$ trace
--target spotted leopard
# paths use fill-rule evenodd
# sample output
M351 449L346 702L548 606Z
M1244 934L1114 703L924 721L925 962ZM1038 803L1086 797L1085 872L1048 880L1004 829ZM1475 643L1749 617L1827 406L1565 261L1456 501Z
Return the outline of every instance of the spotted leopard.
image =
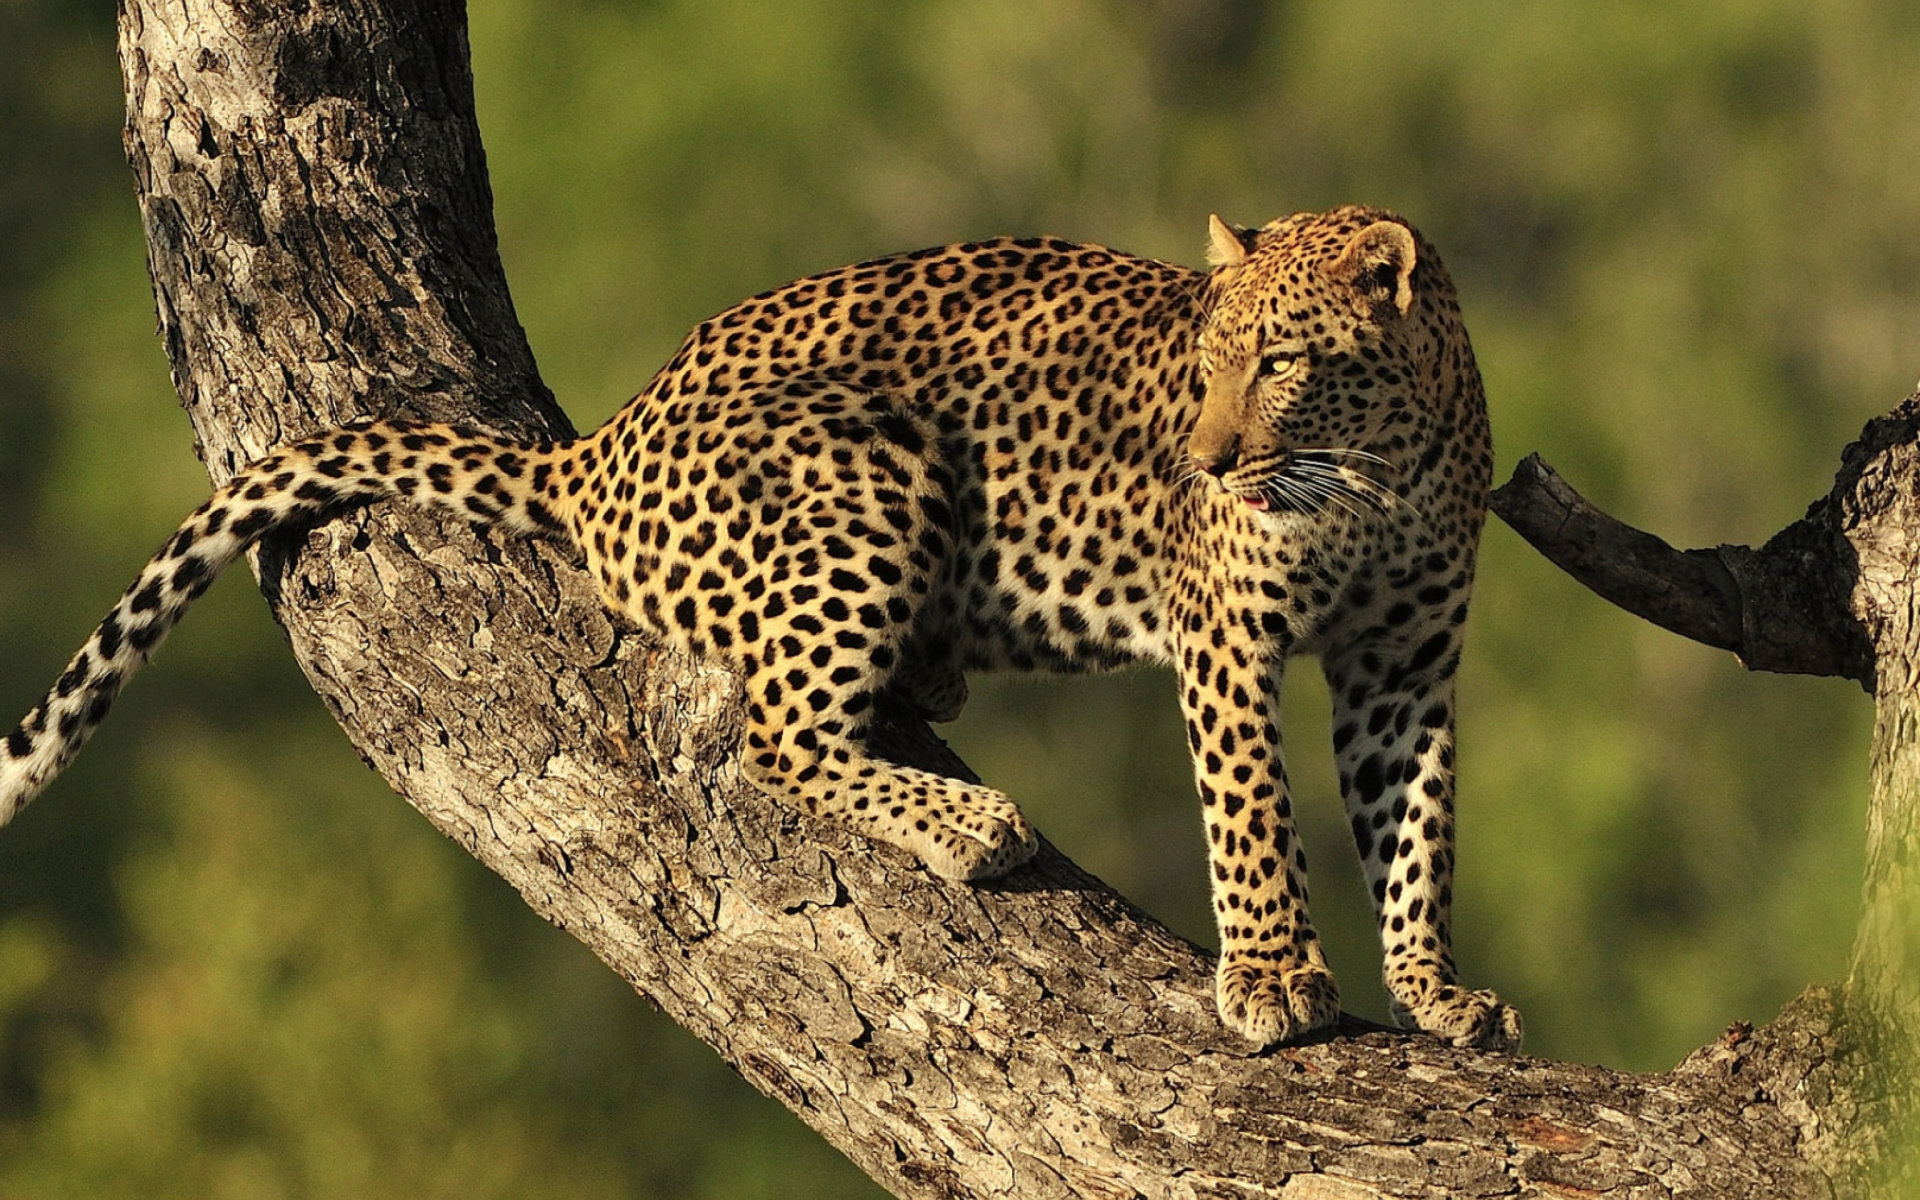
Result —
M1331 689L1339 780L1377 913L1393 1010L1401 1023L1466 1046L1517 1048L1520 1018L1491 993L1461 987L1451 952L1455 676L1491 465L1481 384L1448 275L1431 247L1399 217L1349 206L1242 230L1214 218L1207 273L1056 239L994 240L905 253L805 278L748 300L698 325L645 390L595 434L563 443L509 444L471 429L384 421L326 432L270 453L218 490L152 559L39 704L0 744L0 821L8 819L71 760L125 682L216 574L265 533L366 498L401 497L473 521L572 539L610 608L664 637L735 664L749 696L743 773L775 797L912 853L945 878L982 881L1014 869L1035 851L1033 828L1002 792L871 757L862 737L884 690L935 721L959 715L970 670L1095 671L1139 660L1175 666L1203 812L1219 932L1218 1007L1226 1024L1262 1046L1330 1025L1339 997L1308 915L1305 855L1295 832L1277 722L1282 669L1291 655L1318 654Z

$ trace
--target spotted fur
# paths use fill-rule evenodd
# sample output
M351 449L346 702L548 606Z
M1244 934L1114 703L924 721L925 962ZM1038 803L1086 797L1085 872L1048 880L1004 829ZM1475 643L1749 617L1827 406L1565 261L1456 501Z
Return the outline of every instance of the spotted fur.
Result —
M1014 869L1034 851L1033 829L1001 792L872 758L863 741L877 697L887 689L933 720L957 716L973 669L1090 671L1143 660L1176 667L1206 828L1221 947L1217 1000L1225 1022L1260 1045L1295 1037L1336 1019L1338 994L1308 917L1305 857L1294 829L1277 720L1282 669L1291 655L1319 654L1332 691L1340 782L1379 918L1388 990L1402 1022L1463 1045L1517 1048L1520 1019L1493 995L1460 987L1448 940L1453 853L1453 683L1491 466L1481 386L1448 277L1430 246L1391 213L1348 207L1242 230L1215 220L1210 273L1047 238L966 243L862 263L773 289L701 323L647 388L599 431L571 443L516 445L463 429L383 422L326 433L268 455L214 494L150 562L44 699L0 745L0 822L9 818L70 761L124 683L208 582L261 534L365 498L402 497L476 521L572 538L610 608L673 641L732 661L747 680L746 776L775 797L913 853L944 877L978 881Z

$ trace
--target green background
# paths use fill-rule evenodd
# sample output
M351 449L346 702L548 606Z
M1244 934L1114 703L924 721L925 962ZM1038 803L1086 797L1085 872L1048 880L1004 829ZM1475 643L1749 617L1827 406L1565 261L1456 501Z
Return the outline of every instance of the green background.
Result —
M474 68L508 274L545 377L584 428L637 390L693 321L778 281L873 254L985 234L1047 232L1198 263L1209 211L1243 223L1354 200L1402 210L1442 248L1459 286L1490 396L1501 470L1537 449L1602 506L1683 546L1764 540L1826 489L1843 444L1920 375L1920 10L1860 0L1583 4L1054 0L473 0ZM0 837L0 1197L777 1197L875 1194L876 1189L438 835L364 769L302 682L245 571L213 589L68 776ZM1842 976L1858 897L1870 702L1847 682L1759 676L1610 609L1558 574L1496 522L1489 528L1463 680L1458 938L1462 969L1523 1008L1534 1053L1639 1069L1662 1069L1736 1019L1765 1020L1806 984ZM158 345L120 131L112 13L104 1L0 0L0 708L26 711L126 580L206 489ZM1070 853L1186 934L1210 942L1199 831L1169 679L1147 672L1091 681L982 680L953 741ZM1322 925L1352 1011L1381 1015L1377 957L1328 762L1323 686L1305 662L1288 681L1288 733Z

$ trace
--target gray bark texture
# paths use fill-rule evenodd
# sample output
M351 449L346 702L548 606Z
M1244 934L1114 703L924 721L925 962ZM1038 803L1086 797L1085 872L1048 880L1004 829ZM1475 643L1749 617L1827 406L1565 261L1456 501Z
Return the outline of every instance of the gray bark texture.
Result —
M1857 1086L1843 996L1811 991L1763 1030L1735 1029L1667 1074L1645 1075L1464 1051L1354 1022L1316 1043L1254 1053L1217 1024L1209 954L1172 935L1051 849L998 886L974 888L937 880L899 853L794 814L741 785L734 761L743 715L736 681L722 668L677 656L610 620L567 552L377 505L264 545L254 567L299 662L360 753L409 803L765 1091L900 1197L1471 1196L1822 1196L1857 1189L1849 1131L1874 1100ZM570 431L538 377L497 257L459 0L126 0L119 20L130 154L147 236L161 335L210 476L217 482L276 444L362 414L454 419L524 436ZM882 749L907 762L965 772L925 727L895 719ZM1904 619L1911 574L1880 597ZM1911 825L1890 834L1912 854Z

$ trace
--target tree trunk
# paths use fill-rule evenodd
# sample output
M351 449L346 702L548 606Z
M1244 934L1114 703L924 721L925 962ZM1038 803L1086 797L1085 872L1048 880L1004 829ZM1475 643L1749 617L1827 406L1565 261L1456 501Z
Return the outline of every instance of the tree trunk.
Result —
M1913 603L1920 572L1920 392L1869 425L1845 452L1831 493L1757 551L1738 546L1680 552L1597 511L1536 458L1527 459L1494 498L1494 508L1543 553L1606 598L1681 634L1738 653L1749 668L1854 678L1874 693L1876 701L1863 908L1847 978L1836 1006L1835 1033L1821 1086L1808 1092L1818 1124L1807 1147L1810 1158L1853 1186L1872 1180L1907 1191L1920 1183L1920 966L1920 629Z
M997 886L973 888L937 880L899 853L785 811L740 783L734 760L743 717L737 683L723 668L678 657L611 621L567 553L379 505L263 547L255 569L300 663L359 751L411 805L898 1196L1826 1195L1859 1151L1832 1132L1833 1115L1872 1107L1849 1073L1844 1007L1815 991L1762 1031L1737 1028L1669 1073L1649 1076L1462 1051L1352 1021L1316 1043L1256 1054L1218 1026L1209 955L1160 927L1052 850ZM120 21L128 132L163 337L178 390L216 483L275 444L363 413L456 419L518 434L565 432L515 319L494 245L488 187L473 110L463 11L456 1L127 0ZM1912 670L1890 677L1883 654L1875 897L1848 994L1912 998L1880 978L1889 945L1912 932ZM882 749L905 762L964 772L925 727L894 717ZM1905 618L1912 572L1883 580L1888 628Z

